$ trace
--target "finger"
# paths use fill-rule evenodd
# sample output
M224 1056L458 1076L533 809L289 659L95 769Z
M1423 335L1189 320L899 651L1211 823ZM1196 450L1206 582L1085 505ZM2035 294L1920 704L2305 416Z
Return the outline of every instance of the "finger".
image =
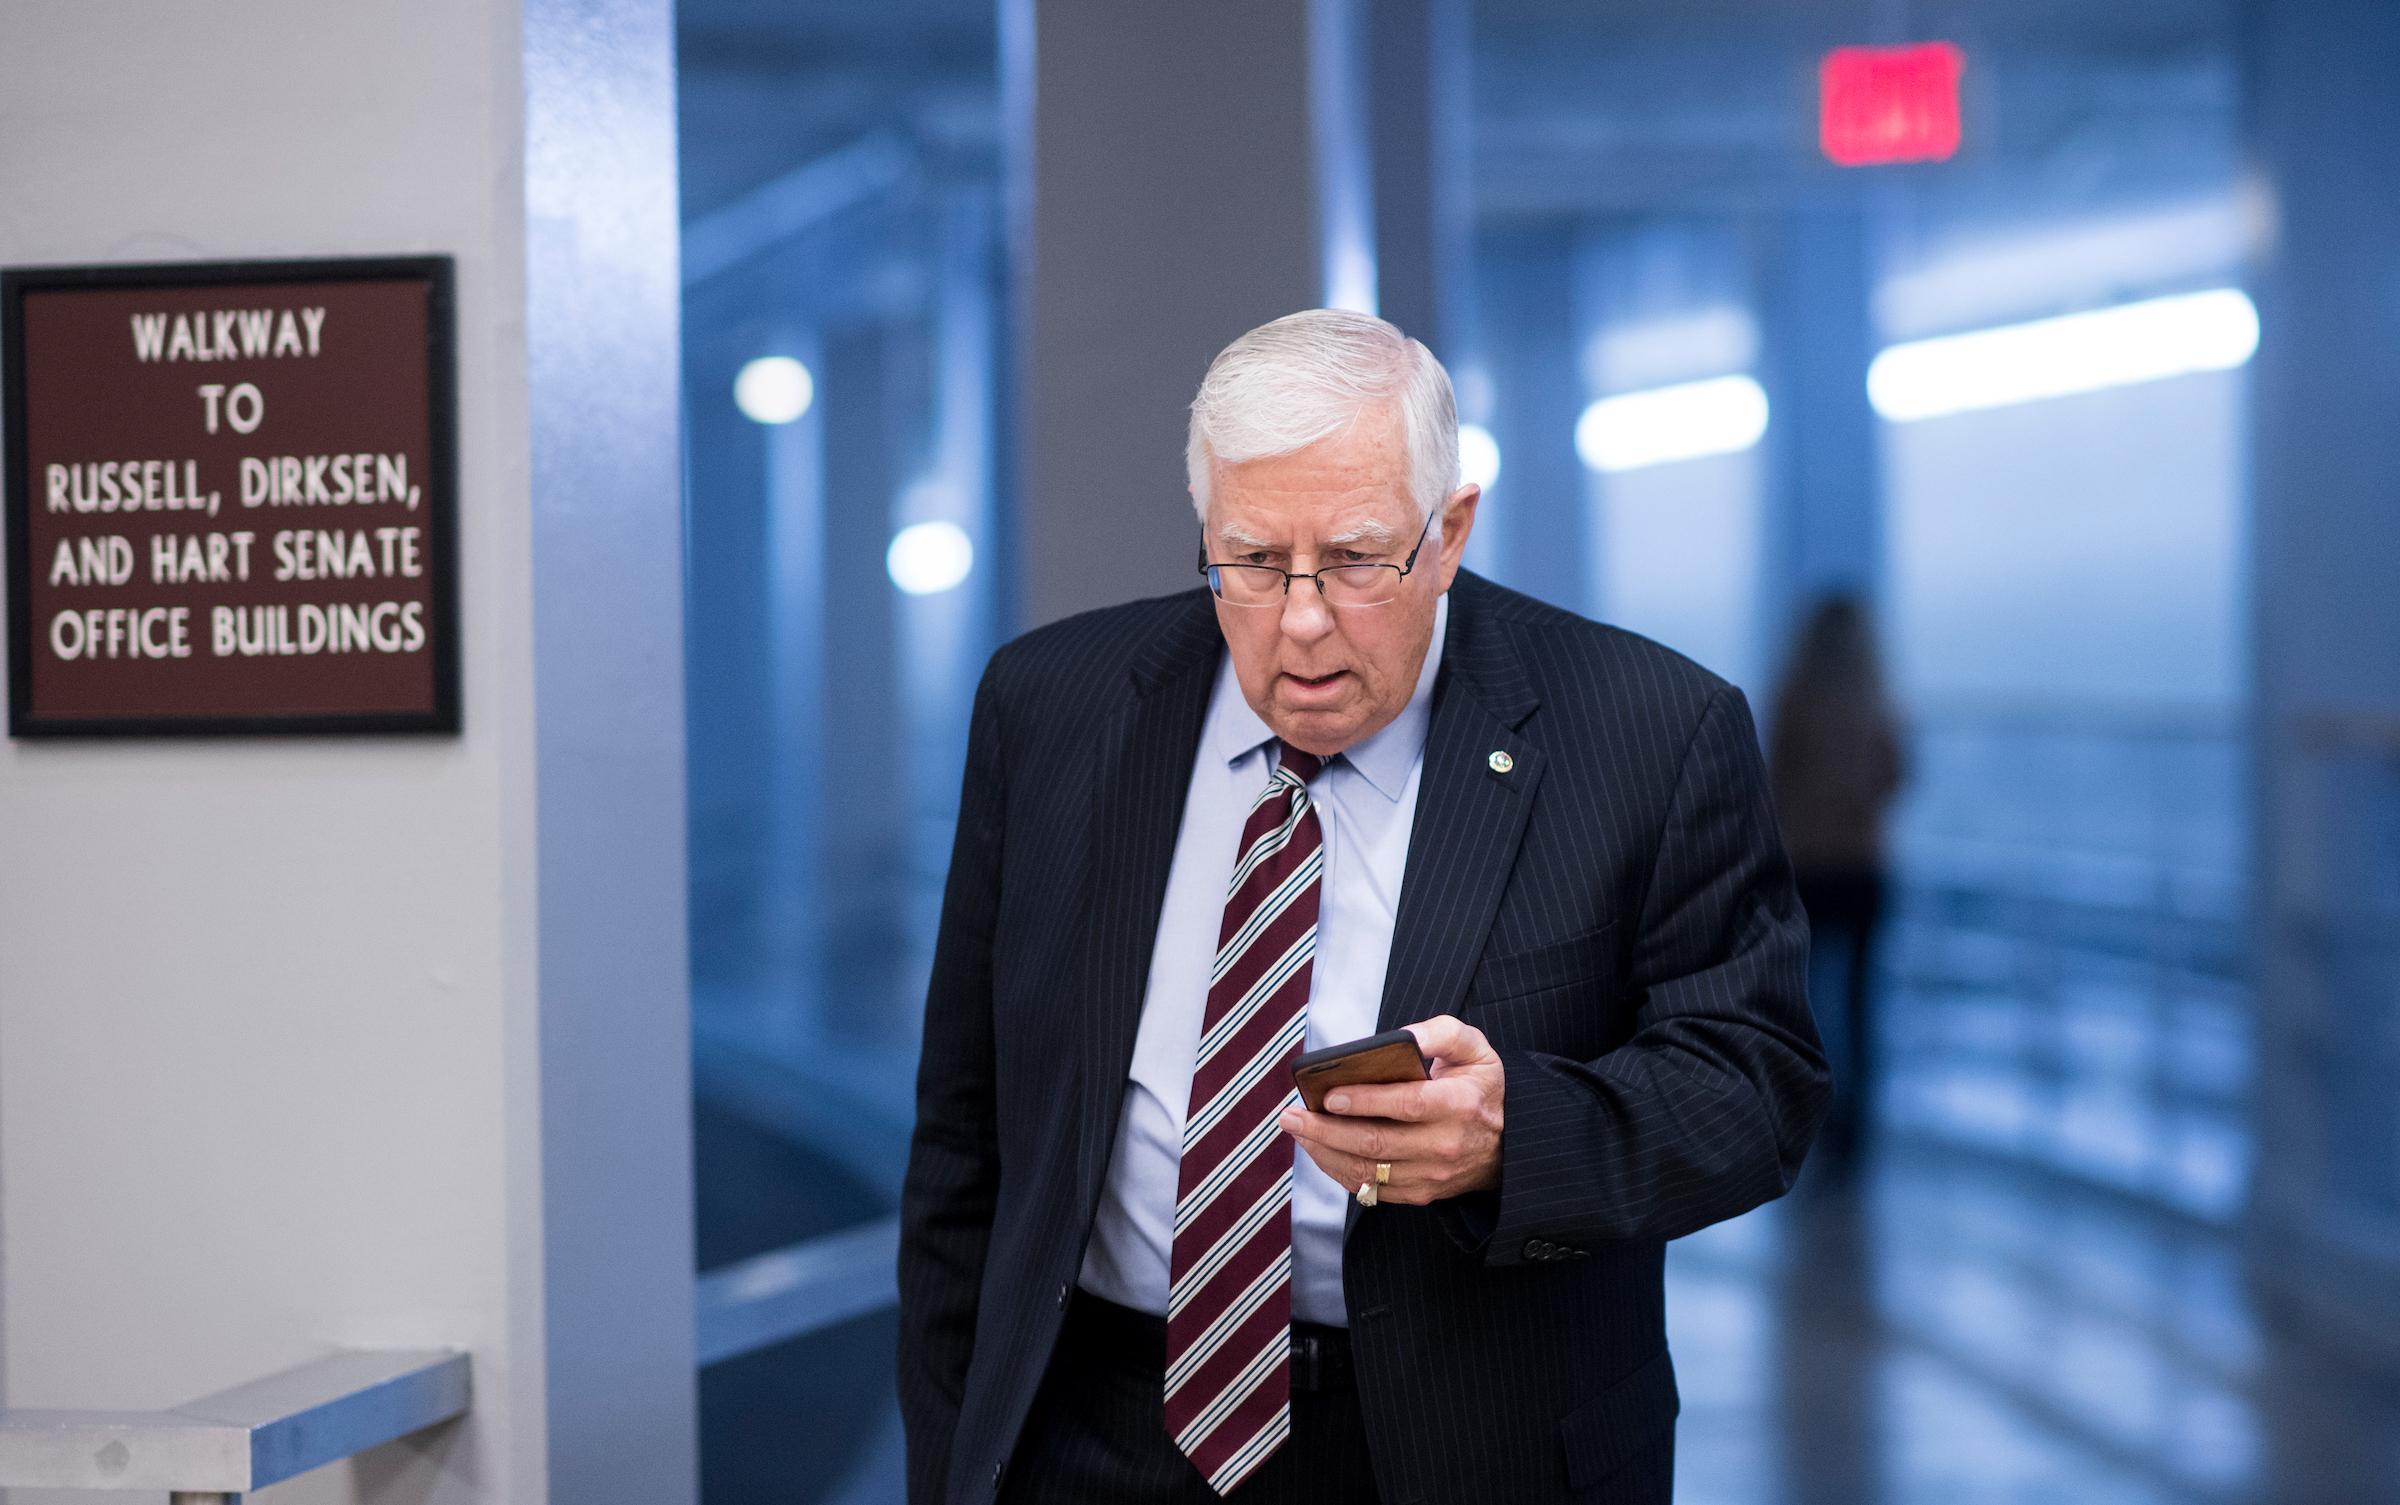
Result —
M1338 1118L1329 1115L1301 1114L1296 1123L1287 1121L1284 1128L1305 1144L1323 1146L1369 1163L1411 1161L1434 1163L1452 1158L1461 1139L1457 1120L1445 1118L1424 1124L1407 1124L1385 1119Z
M1405 1122L1419 1122L1473 1111L1476 1102L1473 1091L1456 1082L1431 1081L1420 1083L1350 1085L1328 1094L1324 1105L1329 1112L1355 1118L1382 1118Z
M1302 1145L1312 1162L1330 1179L1347 1191L1354 1190L1362 1180L1372 1180L1371 1169L1362 1174L1359 1169L1361 1163L1356 1158L1314 1143L1302 1140Z
M1455 1067L1470 1065L1493 1057L1487 1040L1481 1031L1452 1016L1442 1015L1405 1026L1417 1039L1420 1053L1433 1059L1439 1064Z
M1374 1161L1319 1142L1302 1139L1301 1144L1311 1160L1324 1174L1347 1192L1355 1192L1361 1183L1373 1183L1376 1178ZM1385 1160L1394 1167L1391 1173L1392 1182L1403 1181L1401 1163ZM1379 1198L1389 1195L1399 1188L1389 1183L1377 1187Z
M1399 1126L1388 1121L1348 1119L1298 1110L1287 1110L1282 1123L1286 1131L1306 1144L1323 1146L1369 1160L1392 1159L1397 1152L1393 1133Z
M1428 1110L1421 1083L1365 1084L1345 1086L1328 1094L1324 1105L1328 1113L1358 1118L1379 1118L1413 1122L1424 1118Z
M1378 1203L1424 1205L1446 1194L1408 1161L1387 1162L1391 1167L1389 1181L1375 1186ZM1361 1184L1376 1184L1376 1163L1327 1148L1312 1145L1307 1147L1311 1159L1323 1173L1347 1193L1354 1195Z
M1293 1109L1286 1113L1282 1126L1323 1173L1347 1190L1355 1190L1361 1180L1374 1180L1374 1161L1311 1135L1305 1120L1310 1116Z

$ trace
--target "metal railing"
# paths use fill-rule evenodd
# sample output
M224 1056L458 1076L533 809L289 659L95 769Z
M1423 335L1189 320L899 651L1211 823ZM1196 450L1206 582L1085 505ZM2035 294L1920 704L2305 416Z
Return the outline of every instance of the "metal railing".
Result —
M892 1217L785 1247L705 1273L698 1280L696 1295L697 1363L702 1367L800 1337L896 1304L897 1217Z
M757 1049L737 1030L729 1030L702 1009L696 1016L693 1068L698 1096L779 1139L818 1155L875 1193L886 1206L897 1199L907 1160L913 1099L913 1058L897 1091L891 1089L896 1061L846 1057L839 1046L813 1051L806 1066ZM697 1363L702 1368L818 1332L896 1305L897 1216L884 1217L706 1270L698 1276L695 1302Z
M215 1505L461 1415L470 1406L470 1359L455 1351L346 1351L161 1412L8 1409L0 1412L0 1487L169 1491L176 1505Z
M2243 720L2232 708L1961 704L1928 710L1917 726L1917 780L1896 831L1901 870L1883 959L1889 985L1883 1019L1885 1102L1893 1127L2093 1185L2220 1227L2238 1216L2248 1181L2252 1010L2248 979L2248 765Z

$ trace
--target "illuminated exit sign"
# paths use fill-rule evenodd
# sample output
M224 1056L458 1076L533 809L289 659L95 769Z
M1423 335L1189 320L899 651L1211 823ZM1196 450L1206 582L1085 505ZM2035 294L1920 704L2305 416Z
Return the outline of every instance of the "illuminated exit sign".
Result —
M1841 166L1855 166L1947 160L1960 145L1959 83L1966 62L1962 50L1947 42L1900 46L1847 46L1826 53L1820 65L1820 146L1826 158Z

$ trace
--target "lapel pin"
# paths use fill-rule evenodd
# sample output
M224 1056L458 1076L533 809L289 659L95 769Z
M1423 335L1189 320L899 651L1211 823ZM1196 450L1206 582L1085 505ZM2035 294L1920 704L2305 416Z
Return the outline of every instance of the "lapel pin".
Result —
M1488 755L1488 764L1492 771L1503 774L1510 772L1513 768L1513 758L1505 751L1495 750Z

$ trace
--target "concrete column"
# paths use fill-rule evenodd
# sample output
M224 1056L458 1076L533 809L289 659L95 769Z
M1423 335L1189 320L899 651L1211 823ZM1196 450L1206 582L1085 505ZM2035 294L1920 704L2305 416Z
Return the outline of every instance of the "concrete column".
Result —
M1470 185L1470 33L1465 0L1375 0L1363 7L1364 97L1370 125L1377 312L1429 346L1453 371L1474 349Z
M1813 603L1832 593L1851 593L1872 601L1880 578L1882 494L1877 419L1867 398L1865 377L1875 349L1868 221L1857 207L1810 208L1787 212L1767 247L1762 352L1771 412L1763 519L1759 665L1768 676L1778 672L1792 634Z
M11 1406L163 1408L347 1346L460 1346L474 1355L471 1416L292 1485L294 1498L407 1502L690 1501L694 1485L671 12L652 0L434 0L404 8L257 0L233 7L95 7L66 0L0 2L0 262L23 264L444 252L456 257L464 731L460 736L0 744L0 1345Z
M815 710L814 735L819 739L814 794L823 840L816 886L823 970L814 979L826 1029L853 1038L883 1039L895 1024L900 960L905 953L903 880L911 819L898 676L895 593L885 565L897 497L922 459L922 436L909 431L909 418L928 408L925 330L918 323L875 321L835 335L826 345L821 391L824 414L822 698Z
M531 570L541 1136L541 1226L547 1487L556 1501L688 1502L698 1487L694 1350L682 603L680 319L673 10L670 0L520 0Z
M1182 458L1188 405L1209 360L1237 335L1267 320L1324 302L1325 250L1312 71L1312 30L1309 0L1232 0L1206 5L1128 5L1119 0L1006 0L1002 28L1017 301L1019 609L1025 626L1141 596L1194 588L1198 530L1188 504Z
M2400 338L2400 307L2388 293L2400 271L2400 201L2390 192L2390 163L2400 151L2400 102L2388 84L2400 66L2400 12L2368 0L2252 6L2250 153L2278 215L2254 283L2262 329L2255 379L2254 726L2259 1037L2252 1217L2258 1279L2337 1340L2388 1355L2400 1349L2400 1184L2392 1155L2400 1130L2400 954L2392 946L2400 898L2400 596L2390 582L2400 531L2391 485L2400 471L2400 371L2390 357Z
M714 566L693 583L686 628L696 652L687 657L693 952L715 971L695 979L703 984L755 983L776 953L772 927L791 907L764 897L780 874L780 848L793 828L790 810L777 808L778 671L784 626L776 609L787 576L805 570L813 580L813 551L792 562L780 520L796 480L814 516L814 415L785 426L763 426L742 415L732 399L733 380L745 360L766 353L794 355L814 369L814 353L748 331L685 351L688 557Z
M762 640L772 732L759 750L755 806L727 813L765 827L756 833L768 879L747 902L764 904L754 919L762 967L741 979L796 1000L808 997L822 974L821 890L823 839L821 780L826 667L824 589L825 400L821 397L798 420L774 427L737 420L763 441L765 486L766 634ZM800 360L813 374L824 372L822 346L796 331L776 343L776 351ZM713 566L730 557L722 553L706 556ZM695 927L715 918L695 914ZM706 643L696 662L712 656Z
M1575 306L1576 248L1571 227L1556 225L1488 232L1480 239L1476 275L1481 286L1480 345L1493 396L1488 426L1502 451L1502 470L1479 514L1469 553L1482 546L1494 579L1571 611L1590 611L1586 485L1573 440L1583 385L1577 366Z

